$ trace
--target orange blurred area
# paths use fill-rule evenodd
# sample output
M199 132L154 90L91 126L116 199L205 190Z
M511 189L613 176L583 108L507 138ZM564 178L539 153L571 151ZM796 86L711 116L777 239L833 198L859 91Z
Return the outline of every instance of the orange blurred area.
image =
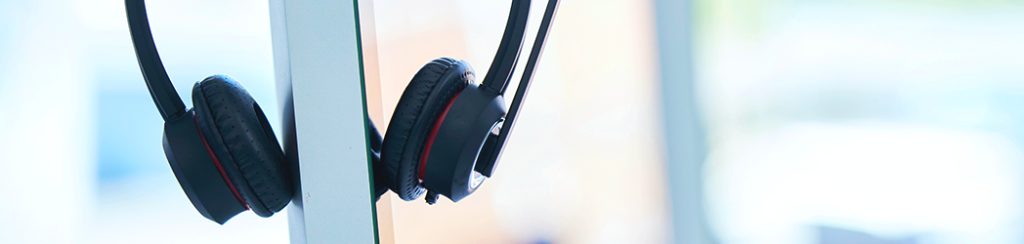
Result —
M389 193L389 204L378 204L378 213L389 210L392 219L377 217L382 230L392 224L395 243L661 243L669 240L667 193L658 144L657 87L651 6L642 2L608 1L597 3L582 1L563 1L522 114L494 177L486 181L479 191L456 204L444 199L431 207L420 201L405 202ZM507 3L450 0L436 1L400 1L373 2L381 91L378 96L368 92L371 105L378 98L383 111L377 121L386 123L405 86L420 67L432 59L444 56L467 60L481 77L486 73L500 37L508 11ZM525 48L530 46L544 6L534 3Z

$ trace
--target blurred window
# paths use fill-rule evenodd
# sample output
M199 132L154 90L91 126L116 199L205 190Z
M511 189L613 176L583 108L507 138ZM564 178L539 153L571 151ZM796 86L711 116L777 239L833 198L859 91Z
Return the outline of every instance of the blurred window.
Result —
M1017 1L771 1L727 0L723 1L698 1L698 84L709 131L711 153L706 167L707 201L713 230L724 243L1022 243L1024 216L1021 211L1024 128L1024 42L1024 3Z

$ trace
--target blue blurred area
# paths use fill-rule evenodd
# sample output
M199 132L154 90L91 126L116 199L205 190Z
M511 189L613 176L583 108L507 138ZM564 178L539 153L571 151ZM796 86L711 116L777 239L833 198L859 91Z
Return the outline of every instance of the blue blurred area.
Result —
M697 73L709 129L711 154L706 167L708 202L713 230L723 243L1019 243L1024 240L1024 210L1024 107L1024 47L1024 3L1009 1L725 1L703 1L699 35Z
M125 18L123 1L111 0L95 1L55 0L51 1L0 1L0 54L0 101L11 105L0 110L0 133L11 139L1 141L0 174L0 192L15 199L1 204L0 243L189 243L286 242L288 237L286 213L266 220L245 212L222 227L198 215L176 182L162 151L162 122L147 92L132 49ZM149 14L160 53L175 85L186 105L191 105L190 90L194 82L213 74L229 74L238 79L263 106L272 125L280 122L273 75L267 3L235 0L211 2L190 1L148 1Z
M161 156L163 155L161 140L162 130L152 130L164 122L157 116L152 116L156 112L148 94L142 92L110 91L100 91L98 98L98 144L99 148L98 157L98 177L101 182L121 180L127 177L140 174L166 174L170 169ZM111 77L100 77L100 81ZM139 116L147 113L151 116Z
M916 244L920 242L916 236L889 238L879 237L866 233L848 230L836 227L820 226L817 229L819 233L817 243L826 244Z

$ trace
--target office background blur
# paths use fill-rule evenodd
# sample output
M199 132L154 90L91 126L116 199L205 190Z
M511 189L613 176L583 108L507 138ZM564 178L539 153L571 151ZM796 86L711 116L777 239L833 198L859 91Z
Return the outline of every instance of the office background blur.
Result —
M1024 153L1024 47L1024 1L902 1L696 0L691 23L656 23L657 4L647 1L564 1L522 118L496 175L477 193L456 205L443 201L437 206L389 199L394 239L400 243L660 243L683 239L679 213L698 208L694 223L703 223L710 243L748 243L869 244L1024 243ZM160 146L161 121L147 94L132 52L121 0L0 1L0 118L0 243L285 243L288 239L286 212L266 220L245 212L221 227L196 214L169 171ZM192 82L217 72L239 79L264 107L276 102L267 3L263 1L184 1L149 1L150 17L162 56L180 94L188 96ZM380 88L379 100L384 124L407 81L422 64L440 55L464 58L485 74L507 12L507 2L459 0L414 1L378 1L374 4ZM663 104L666 94L691 95L699 112L685 119L699 123L703 136L680 145L672 135L674 108L687 104ZM692 63L658 63L665 51L665 26L693 34ZM666 162L676 163L669 153L687 150L699 143L692 172L675 172ZM699 206L687 205L675 189L690 189L678 182L698 182ZM662 80L677 70L687 71L692 79ZM271 121L280 121L278 110L266 109ZM693 89L663 91L663 86ZM678 179L690 173L698 179Z

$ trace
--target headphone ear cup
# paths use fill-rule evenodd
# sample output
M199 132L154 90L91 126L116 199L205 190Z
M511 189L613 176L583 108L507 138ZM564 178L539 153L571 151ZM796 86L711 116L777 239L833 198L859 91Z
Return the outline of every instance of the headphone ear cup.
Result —
M417 172L425 139L440 115L455 96L469 85L472 69L467 63L450 58L438 58L427 64L418 71L404 91L396 107L383 142L381 158L384 170L391 182L388 186L404 200L409 201L416 199L425 192L418 179ZM452 74L460 71L465 73Z
M222 162L224 172L252 210L259 216L268 217L285 207L293 195L293 180L280 145L261 108L249 94L235 81L229 77L221 75L207 77L193 87L193 100L200 127L206 136L211 148Z

